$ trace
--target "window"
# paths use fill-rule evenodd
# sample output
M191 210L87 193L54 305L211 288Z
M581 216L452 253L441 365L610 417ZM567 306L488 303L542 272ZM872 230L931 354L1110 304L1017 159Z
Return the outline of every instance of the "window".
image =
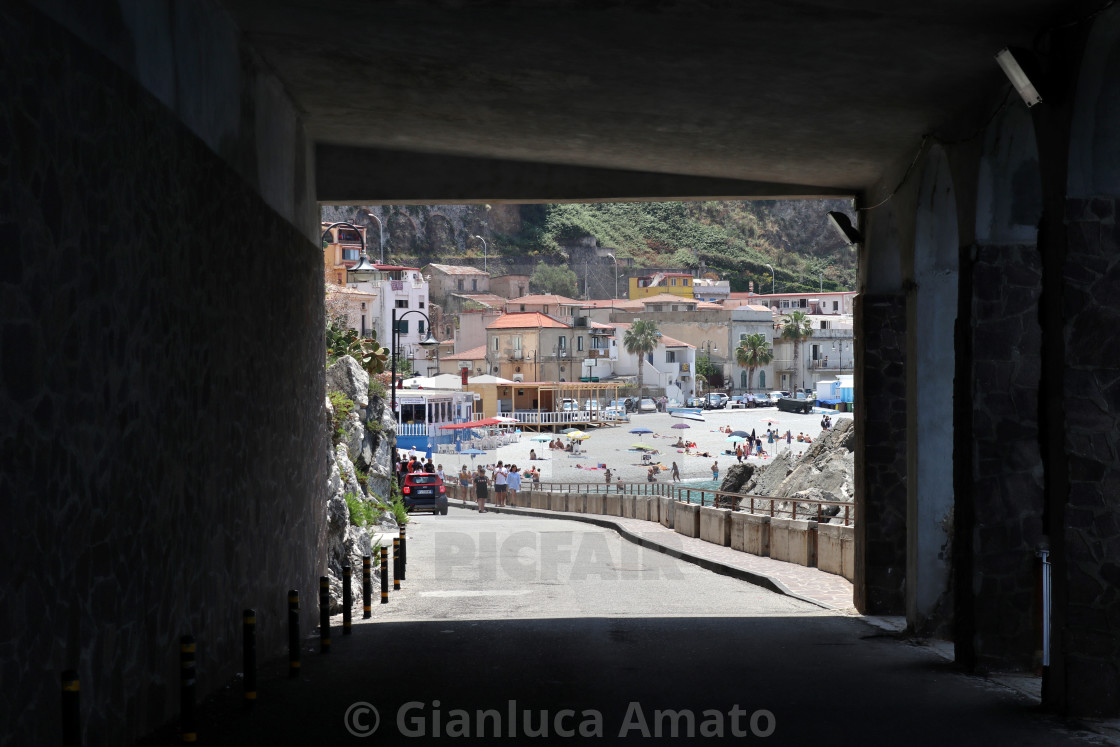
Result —
M425 330L424 327L424 321L422 320L418 320L417 323L417 327L418 333L423 334Z
M584 340L583 336L576 337L577 351L584 351Z
M519 335L515 335L511 337L512 341L512 346L514 350L521 350L522 344L522 337Z
M685 286L689 286L690 284L690 278L686 278L682 280L682 284Z
M472 287L472 291L477 291L477 287L478 283L477 279L472 279L471 282Z
M496 353L499 349L500 340L498 336L493 337L493 349Z
M561 350L567 350L567 340L566 336L560 336L558 339L558 348Z
M825 329L829 329L829 322L826 320L821 320L820 325L820 329L824 330Z
M464 281L463 279L459 279L455 282L457 282L457 290L459 291L463 291L464 289Z
M419 305L420 310L421 309L425 308L425 302L423 301L419 301L418 303Z
M671 307L671 311L678 311L678 306L676 305L672 305Z
M781 302L781 308L789 308L789 300L784 298Z
M665 363L676 363L676 351L667 351L666 356Z
M548 314L549 312L549 308L546 304L546 306L544 306L543 311L544 314Z
M524 304L520 304L519 306L519 310L522 312L526 311L525 310L525 306Z
M832 307L833 311L838 311L839 307L839 302L837 301L833 301L832 303Z
M670 286L676 286L676 278L671 278L670 281Z
M402 308L406 309L409 307L408 300L404 299L405 300L396 300L395 305L396 308Z
M742 342L746 340L748 335L745 333L740 333L740 342Z
M408 320L397 320L397 332L401 334L408 334Z
M801 308L806 308L808 304L807 303L807 299L803 298L799 300L798 305Z

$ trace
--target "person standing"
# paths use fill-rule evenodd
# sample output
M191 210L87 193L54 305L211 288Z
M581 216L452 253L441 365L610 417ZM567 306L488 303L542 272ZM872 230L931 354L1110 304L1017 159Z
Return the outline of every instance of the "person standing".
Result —
M612 474L610 468L605 468L605 483L608 488L611 484L611 480Z
M712 479L717 482L719 478L719 469L718 460L715 460L711 468L712 474Z
M471 500L471 476L466 465L465 464L461 466L461 471L458 478L460 487L461 499L466 500Z
M506 504L505 500L508 487L508 470L503 466L503 462L499 460L494 470L492 478L494 485L495 498L494 502L497 507L504 507Z
M508 485L508 496L511 500L516 498L518 490L520 490L522 479L522 475L519 469L516 465L510 465L507 481Z
M674 461L672 464L672 470L671 474L673 482L679 482L681 481L678 464Z
M742 462L743 454L743 449L741 443L736 443L735 450L737 460L738 464Z
M484 466L480 465L477 472L474 477L474 489L479 513L486 513L485 505L488 495L488 479L486 475Z

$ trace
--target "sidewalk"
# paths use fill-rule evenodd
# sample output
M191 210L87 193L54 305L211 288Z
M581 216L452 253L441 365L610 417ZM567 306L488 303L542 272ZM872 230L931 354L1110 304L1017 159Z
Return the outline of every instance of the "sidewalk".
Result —
M571 512L562 512L516 507L497 508L488 504L487 511L578 521L614 529L633 542L716 572L746 581L827 609L853 615L858 614L853 605L853 585L843 577L816 569L754 555L680 534L657 523L640 519ZM473 509L474 504L449 498L449 505Z

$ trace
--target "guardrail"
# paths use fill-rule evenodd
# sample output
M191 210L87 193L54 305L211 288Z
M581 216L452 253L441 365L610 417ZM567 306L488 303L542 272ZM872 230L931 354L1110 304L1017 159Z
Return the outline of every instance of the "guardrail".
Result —
M814 519L821 523L833 518L843 518L844 527L855 523L854 503L839 501L803 500L743 494L700 488L694 488L659 482L588 483L566 482L540 482L524 488L536 491L593 494L615 494L671 497L676 501L720 508L728 508L753 514L782 518ZM799 505L815 506L815 509L798 509ZM779 508L777 504L790 504L789 508ZM831 513L827 507L834 507L837 512Z

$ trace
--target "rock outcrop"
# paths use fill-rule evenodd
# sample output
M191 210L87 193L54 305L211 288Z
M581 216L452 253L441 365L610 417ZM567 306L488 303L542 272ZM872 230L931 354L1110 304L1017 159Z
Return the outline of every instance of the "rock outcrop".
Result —
M754 470L744 482L741 476L748 471L739 468L749 465L737 465L730 470L722 485L720 489L747 494L785 499L775 504L775 512L788 516L795 504L798 515L817 515L817 504L804 501L833 501L849 503L854 500L854 427L851 418L839 419L831 431L823 432L799 458L787 451L779 453L763 468ZM842 523L843 507L825 507L822 516L838 516L833 522Z
M363 555L372 554L374 534L378 532L396 533L397 526L392 514L384 510L377 511L377 521L372 526L358 527L352 523L347 499L385 505L390 497L391 460L395 444L395 422L383 399L369 394L369 376L352 357L344 356L327 370L327 424L333 423L335 412L329 397L329 392L340 392L355 404L342 426L343 433L330 454L331 468L328 480L327 515L327 574L330 585L330 608L332 615L342 611L343 587L343 566L349 564L352 570L351 594L354 605L361 606L361 578ZM359 470L369 476L364 488L358 478ZM374 586L379 587L380 579L375 577Z

